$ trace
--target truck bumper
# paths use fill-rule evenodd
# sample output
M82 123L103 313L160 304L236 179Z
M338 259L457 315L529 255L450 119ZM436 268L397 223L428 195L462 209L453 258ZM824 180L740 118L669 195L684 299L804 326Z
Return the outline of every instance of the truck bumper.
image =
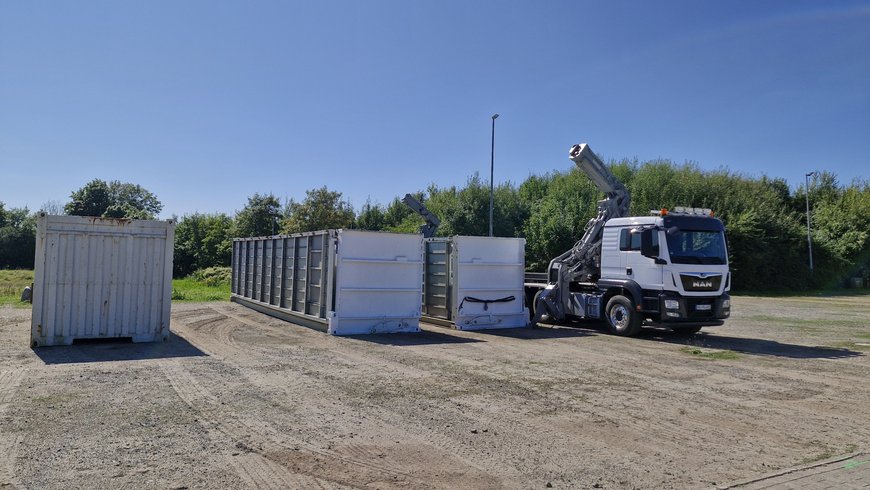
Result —
M669 327L710 326L720 326L730 315L730 297L727 293L720 296L706 297L681 296L671 293L660 293L659 298L659 314L654 325Z

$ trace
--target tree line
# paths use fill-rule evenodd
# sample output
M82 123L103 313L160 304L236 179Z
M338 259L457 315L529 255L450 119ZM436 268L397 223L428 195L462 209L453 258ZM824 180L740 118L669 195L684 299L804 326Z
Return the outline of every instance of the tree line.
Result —
M870 268L870 182L860 179L841 185L831 172L816 173L808 192L804 185L792 191L783 178L751 177L723 169L706 171L693 164L677 164L664 160L642 162L625 160L610 162L610 169L632 194L631 214L644 216L652 210L682 206L711 208L726 225L734 290L798 290L839 286L847 276L865 275ZM399 195L386 205L367 201L357 213L340 192L323 187L307 191L304 200L283 202L271 194L253 194L237 213L194 213L177 218L174 273L179 278L206 267L230 265L232 237L264 236L336 228L349 228L395 232L416 232L423 221L401 201ZM525 237L527 270L544 270L550 259L568 249L580 237L603 195L578 168L529 177L519 184L503 183L494 188L494 236ZM489 184L473 174L463 186L434 186L412 193L442 220L437 235L488 235ZM153 219L163 207L153 194L137 185L95 179L72 193L68 204L52 206L68 214ZM0 268L33 267L35 219L27 209L5 209L0 202ZM805 201L810 197L814 271L808 269Z

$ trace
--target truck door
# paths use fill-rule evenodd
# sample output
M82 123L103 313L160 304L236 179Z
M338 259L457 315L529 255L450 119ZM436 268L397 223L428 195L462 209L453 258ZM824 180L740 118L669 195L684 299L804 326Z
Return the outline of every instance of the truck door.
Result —
M655 258L645 256L641 254L641 234L638 230L633 233L628 229L624 229L620 237L620 250L624 257L625 272L628 278L639 284L642 289L663 290L663 266L656 263ZM658 230L650 230L652 234L652 241L654 249L658 249L659 235Z

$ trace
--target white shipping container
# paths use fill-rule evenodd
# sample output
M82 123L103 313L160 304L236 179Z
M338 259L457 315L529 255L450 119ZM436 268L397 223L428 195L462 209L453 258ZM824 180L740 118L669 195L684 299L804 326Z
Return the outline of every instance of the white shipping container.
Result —
M386 233L344 229L265 237L235 239L233 246L232 300L267 314L337 335L407 332L419 332L423 267L423 244L422 235Z
M447 238L431 238L426 240L426 262L424 304L425 319L434 323L445 323L461 330L470 330L526 327L529 322L529 313L524 303L525 240L521 238L455 236Z
M69 345L76 339L113 338L131 338L135 342L166 341L169 336L175 222L163 221L67 216L52 216L40 213L37 220L36 252L32 314L31 346Z

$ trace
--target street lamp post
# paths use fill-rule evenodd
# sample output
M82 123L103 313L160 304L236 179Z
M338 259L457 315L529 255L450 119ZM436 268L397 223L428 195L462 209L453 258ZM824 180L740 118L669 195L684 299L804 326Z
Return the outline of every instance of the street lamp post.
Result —
M809 260L809 269L812 274L813 271L813 258L812 249L811 230L810 217L809 194L809 177L814 176L816 172L812 172L805 174L806 186L806 203L807 225L808 244Z
M499 116L499 114L495 114L491 116L492 120L492 130L491 159L490 186L489 218L489 237L493 237L493 221L494 193L493 181L494 175L494 143L495 121Z

